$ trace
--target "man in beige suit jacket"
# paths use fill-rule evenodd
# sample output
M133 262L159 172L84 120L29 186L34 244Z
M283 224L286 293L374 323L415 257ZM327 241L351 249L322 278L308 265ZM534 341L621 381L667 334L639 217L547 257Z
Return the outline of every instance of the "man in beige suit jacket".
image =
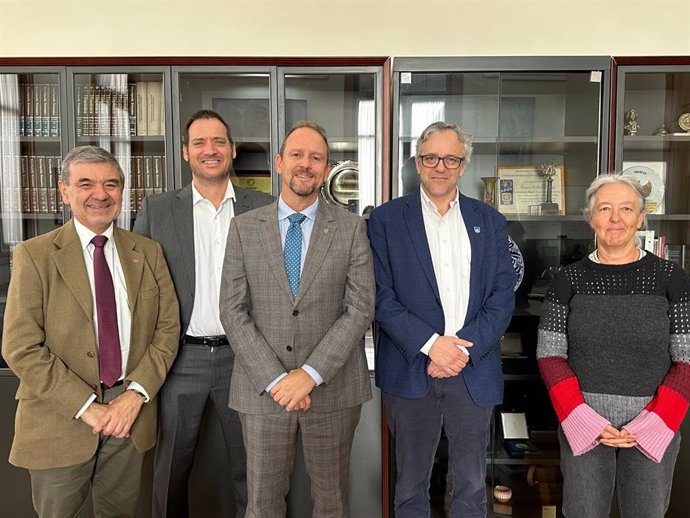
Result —
M343 518L348 516L348 481L350 450L362 403L372 397L362 338L373 316L374 287L372 261L363 219L319 199L319 190L329 171L326 131L315 123L302 122L289 132L276 159L276 168L282 179L279 201L235 217L231 223L223 269L220 300L221 321L237 358L231 382L229 406L239 411L247 453L248 504L246 518L284 518L298 428L301 433L306 468L311 480L315 518ZM289 239L291 221L295 215L301 222L301 254L296 263L299 279L290 284L283 251Z
M34 506L40 518L78 516L91 487L96 516L135 516L143 454L154 445L156 434L156 395L176 354L179 338L178 307L173 285L159 244L116 227L113 223L121 209L124 176L115 158L108 152L90 145L72 150L64 159L60 187L64 202L70 206L74 218L56 230L19 244L14 251L14 263L5 312L2 354L20 380L14 439L9 462L30 469ZM121 358L113 372L122 371L118 380L104 383L99 371L99 322L94 284L94 245L89 241L98 234L109 238L103 249L113 283Z

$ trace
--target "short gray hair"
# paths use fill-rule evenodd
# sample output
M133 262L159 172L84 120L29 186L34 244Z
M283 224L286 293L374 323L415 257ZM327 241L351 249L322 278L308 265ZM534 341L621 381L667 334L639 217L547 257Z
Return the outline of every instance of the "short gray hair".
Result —
M69 185L72 165L82 163L103 163L111 165L116 168L123 187L125 184L125 177L121 167L115 156L105 149L95 146L80 146L72 149L64 158L62 162L61 174L60 179L63 184Z
M417 140L416 147L416 155L419 156L423 145L432 134L445 131L451 131L455 133L459 141L464 147L464 161L467 165L470 161L473 150L472 141L472 135L468 132L456 124L442 121L438 121L427 126Z
M583 214L589 219L593 211L596 192L602 187L606 185L619 184L624 184L629 186L634 190L638 197L640 205L640 211L644 210L646 196L642 188L637 179L629 175L618 173L608 173L596 177L589 186L586 192L585 206L582 210Z

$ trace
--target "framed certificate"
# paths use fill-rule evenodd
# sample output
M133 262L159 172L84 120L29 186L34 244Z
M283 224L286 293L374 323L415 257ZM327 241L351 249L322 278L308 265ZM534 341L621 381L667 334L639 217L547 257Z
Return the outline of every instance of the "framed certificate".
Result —
M542 166L538 165L528 165L524 166L497 166L496 175L498 179L498 190L497 209L502 213L508 215L536 215L541 214L541 205L547 201L547 178L541 174ZM551 201L558 205L558 214L565 214L564 166L553 166L556 172L553 176Z

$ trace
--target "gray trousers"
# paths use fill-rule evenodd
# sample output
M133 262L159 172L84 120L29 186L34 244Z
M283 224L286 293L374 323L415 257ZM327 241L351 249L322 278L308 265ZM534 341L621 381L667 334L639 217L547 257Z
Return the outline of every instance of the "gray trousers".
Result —
M143 460L143 453L137 451L129 438L120 439L100 434L97 453L84 463L68 467L30 470L33 506L40 518L77 518L83 515L90 490L95 518L130 518L135 516L137 508ZM122 386L105 390L103 403L107 403L123 392L126 387Z
M664 455L661 463L657 464L643 455L637 448L613 448L601 444L583 455L574 456L561 430L559 432L561 459L561 469L564 477L563 498L563 513L568 518L608 518L613 494L616 490L620 518L663 518L669 505L675 461L680 447L680 433L676 433Z
M234 515L229 508L224 514L229 517L244 518L247 500L246 485L246 455L243 443L241 425L237 412L228 408L231 375L234 363L234 354L230 346L210 347L201 345L183 344L159 394L160 407L158 437L154 461L153 494L153 518L189 517L188 487L204 411L207 405L215 412L220 422L231 469L230 473L210 473L212 477L222 476L233 496L235 507Z
M240 414L244 431L248 460L248 504L246 518L286 518L286 499L289 489L289 480L293 469L298 428L301 434L305 467L310 479L314 518L349 518L349 473L351 449L355 430L361 414L361 404L354 407L328 412L297 411L266 415Z
M486 518L486 454L492 408L480 408L473 402L461 375L449 378L430 380L430 390L424 398L408 399L386 393L382 395L390 430L394 438L397 474L395 486L394 506L396 518L428 518L430 514L429 487L435 454L443 428L448 439L449 449L449 467L453 476L453 490L449 518Z

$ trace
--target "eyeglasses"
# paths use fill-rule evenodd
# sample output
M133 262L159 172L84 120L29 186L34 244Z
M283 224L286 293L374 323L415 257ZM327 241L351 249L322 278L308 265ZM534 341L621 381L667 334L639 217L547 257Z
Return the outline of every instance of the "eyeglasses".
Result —
M421 161L423 166L431 168L436 167L442 159L444 164L447 169L458 169L462 164L465 160L465 157L461 157L450 155L442 157L435 155L428 154L426 155L419 155L418 157Z

